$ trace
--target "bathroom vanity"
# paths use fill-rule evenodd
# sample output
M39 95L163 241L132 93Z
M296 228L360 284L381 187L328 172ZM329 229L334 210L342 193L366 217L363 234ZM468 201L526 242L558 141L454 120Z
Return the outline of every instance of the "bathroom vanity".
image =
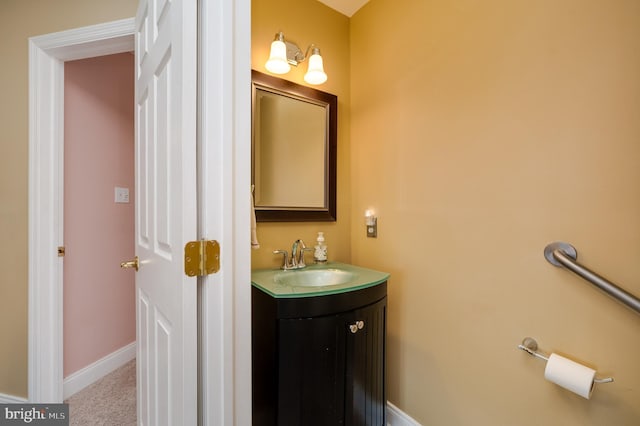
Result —
M386 401L385 388L386 297L388 274L350 265L331 263L327 265L314 265L299 271L255 271L252 275L252 298L253 426L277 425L281 426L384 425Z

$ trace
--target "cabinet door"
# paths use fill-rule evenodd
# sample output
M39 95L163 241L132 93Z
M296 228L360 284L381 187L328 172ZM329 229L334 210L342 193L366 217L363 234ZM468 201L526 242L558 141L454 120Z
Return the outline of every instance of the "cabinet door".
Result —
M384 426L386 408L385 381L386 297L378 302L363 308L333 316L279 320L278 355L278 406L277 425L282 426L331 426L335 425L356 426Z
M386 297L376 303L354 311L353 319L348 325L347 351L346 374L346 401L345 424L356 426L381 426L385 424L386 394L385 390L386 304Z
M338 315L312 318L279 320L278 355L278 422L278 426L315 426L344 425L345 397L345 364L347 331L345 325L349 321L351 313Z

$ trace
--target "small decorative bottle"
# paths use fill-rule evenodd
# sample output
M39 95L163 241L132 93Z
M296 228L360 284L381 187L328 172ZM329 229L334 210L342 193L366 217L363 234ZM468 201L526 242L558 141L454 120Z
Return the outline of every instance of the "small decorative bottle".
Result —
M324 241L325 241L323 232L318 232L317 243L314 248L314 261L317 263L323 263L327 262L327 247Z

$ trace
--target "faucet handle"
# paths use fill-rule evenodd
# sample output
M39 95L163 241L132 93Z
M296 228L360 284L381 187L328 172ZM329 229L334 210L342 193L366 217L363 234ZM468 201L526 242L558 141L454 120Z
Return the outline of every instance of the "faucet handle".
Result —
M288 252L285 250L275 250L274 249L273 254L282 254L283 256L283 264L281 267L281 269L285 270L289 269Z
M313 249L312 248L304 247L300 250L298 265L299 268L307 267L304 259L304 252L309 251L313 251Z

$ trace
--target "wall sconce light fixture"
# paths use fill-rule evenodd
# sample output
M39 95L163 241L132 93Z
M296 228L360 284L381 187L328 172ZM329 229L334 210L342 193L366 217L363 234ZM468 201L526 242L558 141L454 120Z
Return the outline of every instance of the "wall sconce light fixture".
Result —
M275 36L274 40L271 44L270 56L265 66L268 71L275 74L284 74L290 71L290 65L296 66L308 58L309 62L307 73L305 74L304 79L307 83L315 85L322 84L327 80L327 76L323 68L323 60L320 54L320 49L313 44L309 46L304 54L297 44L285 40L282 32L278 32Z

